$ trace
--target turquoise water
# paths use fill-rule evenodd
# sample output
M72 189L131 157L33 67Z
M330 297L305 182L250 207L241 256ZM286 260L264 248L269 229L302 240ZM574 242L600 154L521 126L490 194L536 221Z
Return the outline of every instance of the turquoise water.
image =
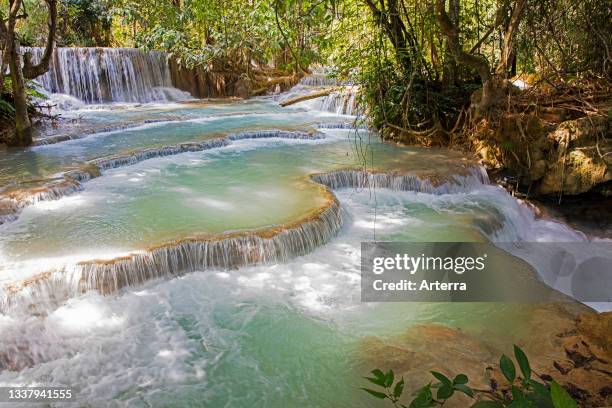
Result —
M244 268L234 271L209 271L192 273L180 278L150 283L117 295L104 297L92 293L71 300L45 317L2 316L0 328L7 336L2 343L4 348L17 343L24 345L22 355L33 358L36 364L21 371L5 371L0 374L1 383L34 383L51 381L76 387L82 400L102 407L111 396L119 406L258 406L262 407L311 406L364 407L373 405L357 388L363 385L360 376L366 374L362 341L367 336L393 336L418 323L442 323L485 334L495 343L507 344L529 330L525 312L516 306L492 304L365 304L360 302L359 287L360 241L372 239L374 220L380 239L419 239L424 232L432 239L449 240L448 229L458 228L476 239L481 236L477 225L466 222L459 213L441 210L432 225L427 214L445 200L432 197L429 205L413 205L423 201L408 193L380 192L376 212L369 192L345 191L337 193L351 220L336 240L308 255L283 264Z
M363 341L370 336L388 337L400 334L416 324L443 323L486 338L492 347L505 347L529 336L529 308L496 304L407 303L377 304L360 302L360 243L369 240L424 241L543 240L567 231L554 223L536 219L500 187L481 185L451 194L438 195L385 190L347 189L336 191L346 221L337 238L309 254L284 263L190 273L174 279L157 280L107 296L91 292L73 297L37 315L18 310L0 314L0 385L56 384L74 387L80 406L176 407L371 407L375 402L358 389L372 366ZM53 264L115 256L198 233L212 233L275 226L309 214L326 202L320 188L308 181L308 174L361 166L443 175L455 171L459 155L443 150L403 149L381 144L372 134L330 130L322 140L261 139L237 141L227 147L154 159L112 170L84 184L84 190L56 201L42 202L25 208L17 221L0 226L0 272L3 283L38 274ZM131 107L128 111L84 111L92 123L117 114L117 121L174 114L187 120L222 113L219 117L149 125L16 152L0 153L3 180L23 180L64 171L87 160L140 148L203 139L241 129L286 127L301 128L323 121L343 121L347 119L300 110L281 110L272 100L209 106Z
M252 102L236 102L232 104L218 102L192 106L180 104L174 104L164 109L147 107L124 109L100 109L68 114L79 116L79 122L72 131L69 125L61 128L66 132L76 135L80 139L54 144L38 146L25 150L11 149L0 153L0 186L12 183L19 183L50 177L68 167L74 167L86 160L151 147L156 147L190 141L203 140L239 131L278 128L303 128L309 125L333 119L326 115L314 115L301 109L289 109L281 111L276 103L264 100ZM100 128L119 129L99 132ZM155 121L150 124L143 121Z
M291 222L323 206L327 200L319 187L309 181L309 175L338 169L387 166L405 170L444 173L451 153L422 149L402 150L380 143L375 136L364 131L326 130L322 139L313 140L251 139L236 141L226 147L147 160L134 165L106 171L103 176L84 183L84 191L57 201L42 202L25 208L17 220L2 227L4 232L0 238L0 258L6 262L48 258L74 257L88 259L145 248L198 234L268 227ZM159 127L148 128L55 144L45 148L63 151L78 148L81 156L83 147L93 143L92 151L106 150L108 143L127 144L132 137L143 143L154 143ZM181 133L184 128L182 122L164 125L165 135L170 131L180 141L189 140ZM115 137L122 137L126 142L114 142Z

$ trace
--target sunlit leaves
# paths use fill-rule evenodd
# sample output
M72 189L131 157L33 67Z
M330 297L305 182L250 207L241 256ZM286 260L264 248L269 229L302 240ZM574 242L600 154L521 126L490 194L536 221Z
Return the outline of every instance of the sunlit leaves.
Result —
M470 407L475 408L575 408L579 407L565 389L555 382L538 382L531 377L540 377L532 372L528 358L521 348L514 345L514 356L521 372L521 381L516 381L516 371L515 364L509 356L501 355L499 367L508 384L492 386L490 390L474 389L468 386L469 378L464 374L458 374L452 380L446 375L438 371L429 372L438 381L429 383L414 392L408 406L401 403L405 383L403 377L394 384L395 375L392 369L386 372L376 369L372 371L372 377L365 377L369 382L379 387L379 389L361 388L376 398L389 400L395 407L404 408L425 408L445 405L446 401L452 399L458 393L473 400Z

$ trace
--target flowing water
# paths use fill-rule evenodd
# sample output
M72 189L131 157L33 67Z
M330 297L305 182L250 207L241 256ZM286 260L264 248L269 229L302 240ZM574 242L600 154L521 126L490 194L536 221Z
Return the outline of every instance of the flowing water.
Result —
M48 92L73 96L86 103L171 101L189 99L189 94L173 88L167 54L160 52L145 52L137 49L121 48L56 48L52 57L49 70L37 79ZM44 55L44 48L25 48L21 52L31 54L35 63Z
M553 220L536 219L531 210L488 181L480 169L449 150L398 148L381 143L374 134L346 126L355 120L324 101L282 109L272 98L252 101L90 106L64 113L78 122L61 130L39 135L40 145L24 151L0 152L0 181L6 192L47 185L49 176L59 181L66 172L79 177L64 192L30 201L0 227L0 385L64 385L74 387L82 406L339 407L373 406L360 390L364 356L359 344L368 336L392 336L420 323L441 323L486 336L497 347L507 346L530 331L530 307L492 303L361 303L360 298L360 242L375 240L428 242L439 241L585 241L587 237ZM136 88L124 100L142 98ZM97 171L83 174L84 165ZM83 101L99 101L84 94ZM322 85L319 80L301 86Z

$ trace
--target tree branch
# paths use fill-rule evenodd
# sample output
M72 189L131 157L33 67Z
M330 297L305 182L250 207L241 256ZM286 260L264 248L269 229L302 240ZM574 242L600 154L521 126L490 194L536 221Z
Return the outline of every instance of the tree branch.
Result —
M459 32L457 28L450 19L445 9L445 0L436 0L435 6L436 16L439 25L442 32L447 38L449 48L457 63L462 64L477 71L482 81L482 96L478 108L478 112L481 113L488 109L493 102L493 80L491 68L488 62L483 56L470 54L464 51L459 40Z
M25 52L24 57L23 74L26 79L33 79L47 72L49 68L49 64L53 51L55 39L55 35L57 20L57 0L45 0L48 8L48 36L43 56L38 64L34 65L31 60L32 56L30 52Z
M491 70L488 62L481 56L467 53L463 50L459 40L459 34L457 29L451 21L445 9L445 0L436 0L436 16L442 33L447 37L451 51L458 63L463 64L476 70L478 73L483 83L489 81L491 78Z
M514 35L519 26L525 5L526 0L516 0L516 1L511 13L510 20L504 32L503 44L502 48L501 57L496 70L497 74L503 77L506 77L508 72L508 66L511 59L511 55L513 54L514 42Z
M275 12L275 19L277 27L281 34L295 61L296 73L301 73L305 71L302 67L299 59L292 47L286 35L281 26L278 14L278 6L279 0L275 0L274 6Z

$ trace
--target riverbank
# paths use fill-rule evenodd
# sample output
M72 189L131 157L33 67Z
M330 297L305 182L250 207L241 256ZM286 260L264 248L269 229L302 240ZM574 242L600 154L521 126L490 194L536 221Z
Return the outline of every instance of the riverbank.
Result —
M374 367L384 370L392 369L396 375L403 375L408 390L418 389L430 379L430 370L439 371L451 378L460 373L467 374L471 387L483 390L497 390L507 387L499 366L499 358L502 354L511 355L513 344L519 345L527 354L534 374L540 381L549 382L553 379L564 387L582 407L588 408L609 406L612 402L612 389L609 382L612 377L612 336L612 312L597 314L578 304L545 304L536 306L515 305L524 315L523 325L504 339L495 338L487 324L473 329L437 324L415 324L400 334L386 338L374 337L366 338L361 342L359 352L363 362L363 370L365 374ZM470 400L463 395L444 404L450 407L466 407Z

